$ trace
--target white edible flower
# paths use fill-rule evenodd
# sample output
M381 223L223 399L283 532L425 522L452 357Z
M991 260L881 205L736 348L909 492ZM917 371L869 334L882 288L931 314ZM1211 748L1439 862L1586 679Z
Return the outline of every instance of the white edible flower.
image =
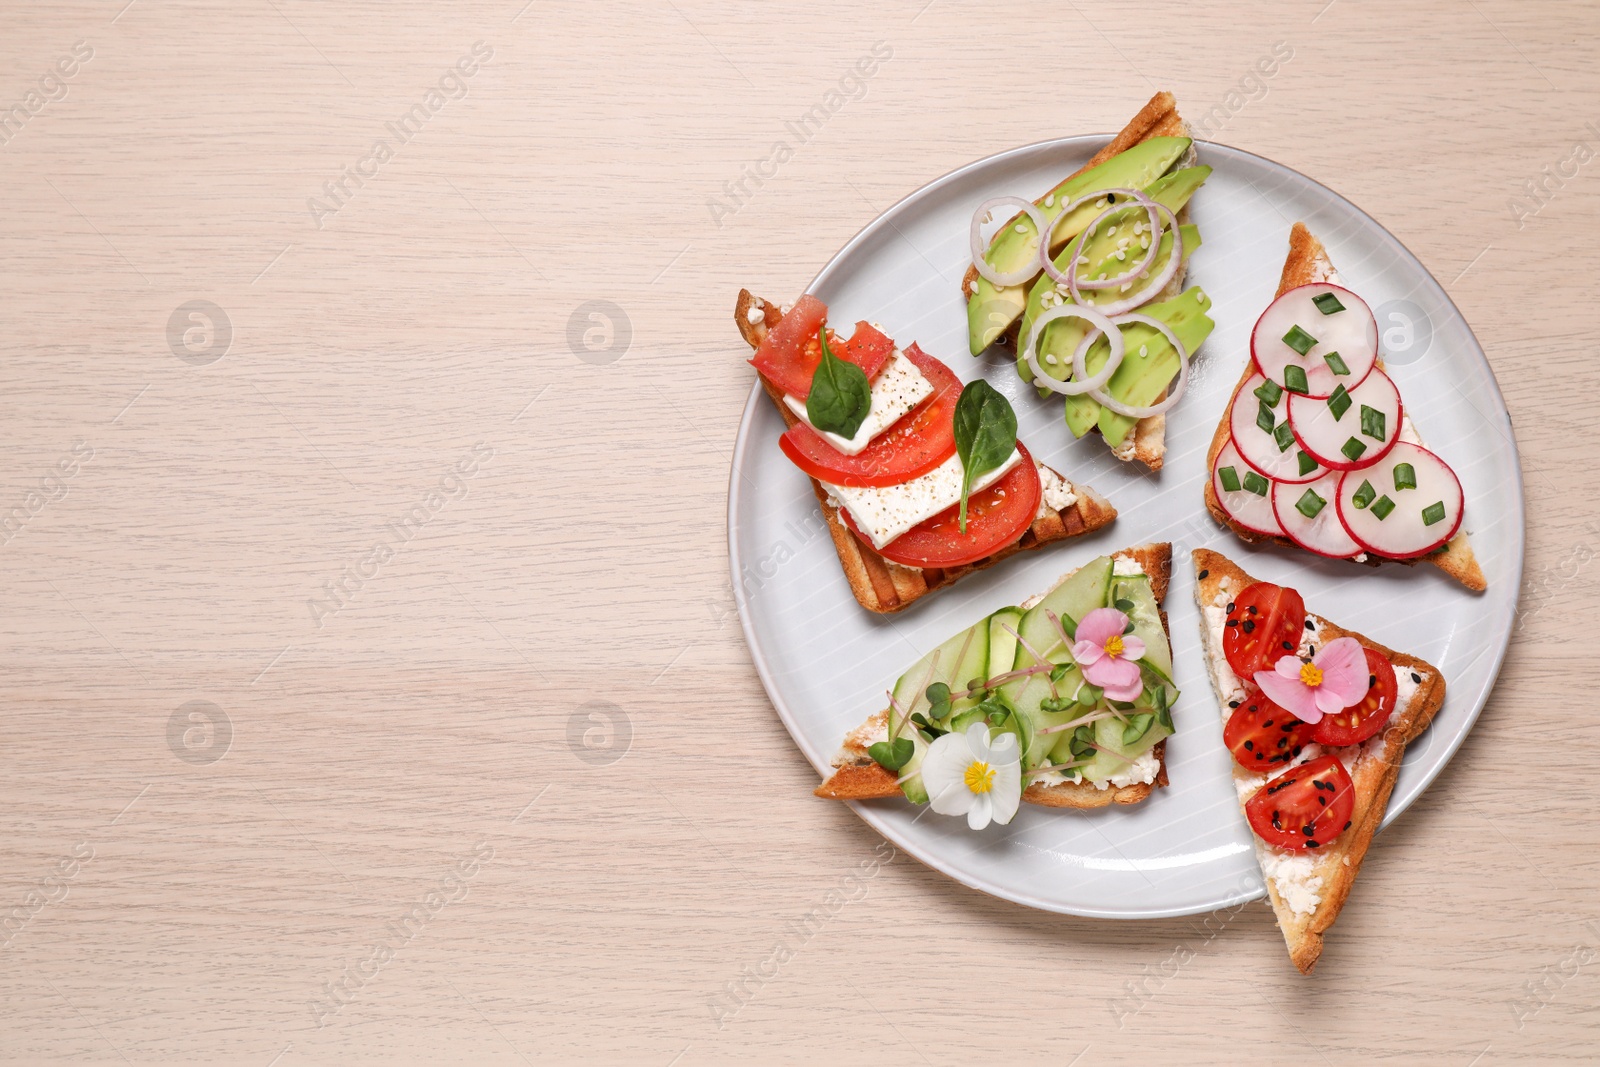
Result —
M982 830L992 821L1004 825L1009 823L1019 809L1021 789L1020 752L1016 735L1004 732L991 744L989 726L982 721L972 724L964 734L948 733L933 740L924 759L920 773L934 812L945 815L966 815L970 829Z

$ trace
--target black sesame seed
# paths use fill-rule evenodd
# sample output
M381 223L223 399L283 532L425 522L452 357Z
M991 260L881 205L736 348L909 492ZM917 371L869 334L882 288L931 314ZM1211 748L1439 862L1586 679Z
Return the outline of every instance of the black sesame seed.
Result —
M1314 840L1310 840L1312 841L1307 842L1307 847L1314 849L1320 847L1320 843Z
M1328 802L1327 798L1319 794L1318 797L1319 804L1325 806Z
M1239 626L1239 620L1235 619L1228 619L1225 624L1226 626L1230 627Z
M1420 676L1415 672L1411 672L1411 678L1414 683L1420 684Z
M1343 829L1349 829L1352 824L1349 820L1344 825Z
M1231 601L1227 603L1226 611L1231 614L1234 611L1236 606L1234 602Z
M1274 810L1271 821L1274 828L1281 830L1282 828L1281 824L1280 811Z
M1302 833L1307 837L1313 837L1315 833L1315 830L1313 826L1308 824L1302 828Z
M1234 701L1230 701L1228 705L1231 708L1235 708L1239 707L1240 702L1236 700Z
M1247 740L1243 743L1243 747L1247 750L1253 751L1254 746L1252 740Z
M1197 577L1200 580L1205 580L1209 575L1209 569L1202 569L1199 573Z
M1268 719L1262 724L1263 728L1267 728L1271 727L1274 723L1273 719Z
M1314 657L1316 653L1316 649L1314 644L1308 646L1308 654L1312 657Z
M1253 605L1247 607L1247 611L1249 615L1254 615L1258 614L1258 608Z
M1277 748L1281 749L1286 747L1288 739L1284 737L1280 737L1277 741Z
M1294 647L1292 643L1288 641L1284 641L1282 644L1283 649L1287 651L1292 651Z
M1307 618L1305 622L1305 628L1309 630L1315 631L1315 626L1311 619Z
M1296 720L1291 719L1282 725L1281 729L1286 732L1292 731L1296 726Z
M1376 677L1375 674L1369 674L1369 688L1375 685L1376 681Z
M1255 628L1255 624L1253 620L1245 619L1242 628L1245 633L1252 633Z

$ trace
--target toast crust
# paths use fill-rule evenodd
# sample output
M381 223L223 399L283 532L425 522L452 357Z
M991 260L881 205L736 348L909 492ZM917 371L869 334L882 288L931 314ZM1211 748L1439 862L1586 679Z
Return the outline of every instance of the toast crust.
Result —
M834 761L834 772L813 793L819 797L848 800L877 799L901 796L896 776L874 761L866 749L871 738L887 730L886 708L874 714L848 735ZM1149 797L1156 787L1166 787L1165 738L1153 748L1160 765L1154 782L1101 789L1090 783L1031 784L1021 793L1024 801L1044 807L1087 809L1139 803ZM1132 557L1150 577L1152 592L1158 604L1163 602L1171 577L1171 543L1153 543L1115 551L1110 555ZM1164 609L1160 617L1170 645L1170 630ZM1053 586L1076 572L1076 568L1062 575Z
M1295 913L1279 894L1271 878L1263 878L1293 963L1302 974L1310 974L1322 951L1326 932L1332 927L1346 901L1359 869L1383 816L1398 775L1406 746L1426 729L1443 704L1447 684L1438 668L1420 658L1392 650L1376 641L1313 614L1318 624L1317 639L1322 642L1346 635L1385 655L1398 671L1416 672L1423 679L1399 720L1362 747L1351 775L1356 797L1350 827L1331 847L1316 854L1314 876L1322 879L1319 902L1310 913ZM1209 665L1222 656L1205 621L1205 609L1224 589L1235 594L1256 580L1220 553L1199 548L1192 553L1197 576L1196 601L1200 609L1202 642ZM1234 766L1235 781L1253 781L1261 776ZM1264 847L1257 837L1258 856ZM1218 693L1219 705L1227 695Z
M1071 486L1075 499L1072 505L1057 512L1043 507L1029 529L1016 541L997 552L973 563L947 569L906 567L888 560L850 531L829 501L827 489L815 478L809 479L853 595L863 607L878 614L897 613L923 597L953 584L966 575L988 567L1020 551L1031 550L1105 527L1116 518L1116 509L1105 498L1087 486L1064 478ZM782 316L777 306L741 288L734 315L744 340L754 349ZM783 392L762 376L762 386L789 428L800 421L783 401ZM756 310L758 322L751 322L751 311Z
M1066 183L1114 156L1151 138L1165 136L1192 136L1191 130L1178 113L1175 98L1171 92L1162 91L1155 94L1134 118L1085 164L1035 201L1041 208L1046 199L1057 196ZM1164 462L1165 415L1156 415L1137 421L1122 449L1113 449L1113 455L1124 461L1138 460L1154 472L1160 470ZM1166 299L1181 293L1186 276L1187 265L1183 264L1159 297ZM970 303L973 285L979 278L977 268L969 263L961 283L963 298ZM1016 343L1021 320L1011 326L1003 336ZM1188 208L1186 204L1178 213L1179 225L1188 223ZM1005 224L1010 225L1024 217L1020 212Z
M1290 231L1288 252L1277 292L1279 296L1296 287L1316 282L1338 282L1338 277L1325 248L1302 222L1295 222ZM1239 381L1230 395L1207 452L1206 467L1208 474L1204 486L1205 506L1214 519L1247 543L1270 543L1303 551L1288 538L1257 533L1231 520L1222 509L1209 473L1213 468L1217 456L1226 445L1230 435L1230 412L1239 392L1254 373L1254 362L1247 359ZM1377 567L1385 563L1412 566L1424 561L1432 564L1470 590L1481 593L1487 586L1486 579L1471 547L1464 525L1443 549L1419 559L1392 559L1367 553L1363 565ZM1381 358L1376 365L1382 370Z

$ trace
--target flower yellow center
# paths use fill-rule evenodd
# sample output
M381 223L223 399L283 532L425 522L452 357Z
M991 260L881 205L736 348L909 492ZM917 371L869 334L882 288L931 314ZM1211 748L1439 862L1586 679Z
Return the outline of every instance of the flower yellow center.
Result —
M973 761L967 768L964 777L965 784L972 793L979 794L987 793L992 790L996 771L985 761Z
M1303 664L1300 673L1300 679L1306 686L1314 688L1322 684L1324 677L1323 671L1314 664L1310 662Z
M1118 634L1108 639L1104 645L1104 650L1107 655L1114 657L1120 656L1124 650L1124 643L1122 635Z

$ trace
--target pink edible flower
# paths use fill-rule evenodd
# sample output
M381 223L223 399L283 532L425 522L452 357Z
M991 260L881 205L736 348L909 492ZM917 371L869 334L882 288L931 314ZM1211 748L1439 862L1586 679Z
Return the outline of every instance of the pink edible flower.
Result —
M1103 689L1108 699L1126 702L1136 700L1144 688L1141 673L1137 662L1145 653L1145 645L1140 638L1127 634L1128 616L1112 607L1091 610L1078 625L1071 653L1088 682Z
M1315 724L1325 715L1334 715L1361 700L1369 690L1369 673L1363 647L1355 638L1343 637L1329 642L1308 662L1294 655L1286 655L1278 659L1272 671L1257 671L1252 678L1268 698L1306 723Z

